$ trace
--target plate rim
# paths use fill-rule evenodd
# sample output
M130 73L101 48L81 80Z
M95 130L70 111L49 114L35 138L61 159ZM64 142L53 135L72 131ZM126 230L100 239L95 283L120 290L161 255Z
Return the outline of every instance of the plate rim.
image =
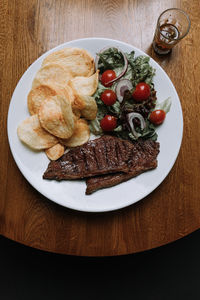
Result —
M172 169L178 157L182 143L183 135L184 122L183 121L183 113L181 103L178 94L174 85L170 78L164 69L149 55L142 50L138 48L133 45L127 43L120 40L113 39L100 37L86 37L88 38L83 38L71 40L58 45L48 50L37 58L25 71L19 79L10 99L9 107L7 117L7 133L9 145L11 152L17 166L21 173L24 177L34 189L49 200L63 207L77 211L91 213L102 213L106 212L119 210L134 204L150 195L154 190L156 190L168 175ZM118 207L112 208L98 209L78 208L72 205L64 205L59 199L55 200L49 197L48 193L39 190L36 184L31 181L28 174L22 168L17 156L11 146L12 142L9 133L9 123L12 98L14 97L16 90L17 92L18 87L26 74L33 65L37 64L38 60L42 60L46 56L53 52L66 46L71 43L75 43L83 41L88 41L95 40L99 40L113 42L122 44L126 47L130 47L137 51L141 53L141 55L145 55L151 59L156 66L163 71L173 90L178 100L180 108L181 113L179 117L181 126L180 139L179 145L176 149L176 153L174 153L174 158L170 165L167 172L159 179L159 183L154 186L149 190L143 194L142 198L136 199L135 201L131 200L128 201L124 204L116 206ZM78 47L77 45L73 47Z

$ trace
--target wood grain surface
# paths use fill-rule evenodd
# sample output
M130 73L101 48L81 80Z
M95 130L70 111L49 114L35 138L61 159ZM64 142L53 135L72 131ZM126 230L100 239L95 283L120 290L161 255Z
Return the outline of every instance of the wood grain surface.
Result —
M188 1L132 0L39 0L0 0L0 7L0 142L1 148L0 171L0 234L26 245L53 252L76 255L89 256L107 256L133 253L160 246L185 236L200 227L200 195L199 191L200 173L200 145L199 141L200 125L199 117L200 113L200 79L199 54L200 28L199 16L200 12L200 5L199 0ZM46 51L53 47L70 40L85 37L103 37L117 39L131 44L141 49L150 55L160 64L170 77L179 95L182 105L184 120L184 130L182 146L177 160L172 170L162 184L146 198L133 205L115 212L97 214L76 212L62 207L48 200L31 187L22 175L16 165L9 148L7 136L7 113L12 94L18 81L30 64ZM189 15L191 19L191 29L189 35L176 46L170 56L161 59L153 53L151 46L157 18L162 11L171 7L178 7L184 9Z

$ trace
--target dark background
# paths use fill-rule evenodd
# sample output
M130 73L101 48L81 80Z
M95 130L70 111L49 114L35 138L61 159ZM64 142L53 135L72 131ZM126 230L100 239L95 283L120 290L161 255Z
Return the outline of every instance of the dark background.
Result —
M169 300L178 299L200 299L200 229L190 235L172 243L156 249L132 255L113 257L100 258L78 257L54 254L23 246L4 237L0 236L0 300L6 300L59 299L85 299L89 300L120 299L134 299L161 300L165 299Z

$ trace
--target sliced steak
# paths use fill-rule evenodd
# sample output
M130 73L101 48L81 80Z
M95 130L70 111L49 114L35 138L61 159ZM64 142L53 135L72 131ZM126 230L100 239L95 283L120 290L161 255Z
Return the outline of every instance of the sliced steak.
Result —
M129 162L134 148L135 148L131 142L115 137L106 135L96 139L88 142L81 146L71 149L66 153L59 159L55 161L51 161L48 166L43 176L44 179L53 179L57 180L70 179L75 179L88 177L105 174L120 172L129 172Z
M153 169L157 167L157 156L159 152L159 143L150 140L135 142L133 146L132 153L131 157L129 161L129 166L130 168L128 173L124 173L120 172L115 174L111 174L93 177L87 179L86 183L87 185L86 194L90 194L100 189L109 187L114 186L120 183L128 180L148 170Z

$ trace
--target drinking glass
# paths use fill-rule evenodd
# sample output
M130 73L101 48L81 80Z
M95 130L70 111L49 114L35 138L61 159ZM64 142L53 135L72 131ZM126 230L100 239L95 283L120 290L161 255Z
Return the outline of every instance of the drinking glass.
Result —
M156 53L160 55L165 55L171 52L173 47L182 39L188 34L190 27L191 23L188 15L183 10L176 8L170 8L161 13L161 14L158 19L154 37L153 42L153 48Z

